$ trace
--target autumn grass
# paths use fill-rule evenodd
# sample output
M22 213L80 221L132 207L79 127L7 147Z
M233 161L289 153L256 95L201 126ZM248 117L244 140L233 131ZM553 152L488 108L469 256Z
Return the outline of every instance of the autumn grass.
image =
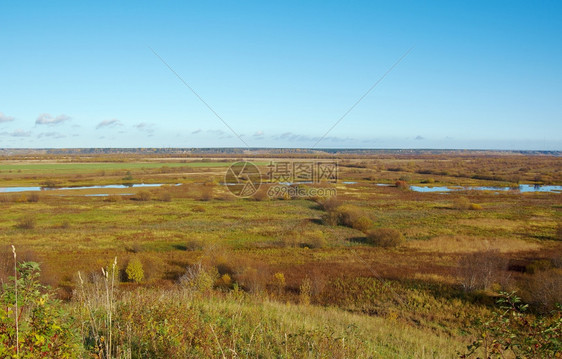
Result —
M123 294L117 302L116 321L122 325L115 335L114 342L119 351L133 353L133 357L159 356L174 357L253 357L338 358L352 357L357 358L454 358L457 351L462 350L464 338L460 337L442 336L407 325L394 317L382 318L351 313L337 308L328 308L309 305L285 304L236 292L225 295L216 294L194 295L181 290L144 290ZM146 316L153 318L149 323L145 321Z
M64 257L76 258L76 253L97 253L104 250L108 257L128 253L128 248L136 246L161 258L191 256L183 249L192 239L216 245L235 251L273 249L271 253L264 257L266 262L278 262L275 248L288 248L287 252L316 247L320 236L322 249L310 250L329 257L331 251L365 245L361 239L366 237L361 231L343 226L322 224L323 211L312 201L300 200L259 202L236 199L203 201L180 197L173 193L170 201L160 201L156 192L149 201L135 201L126 197L114 202L101 197L61 197L46 195L37 203L21 202L5 203L0 223L0 240L4 243L13 242L39 252L42 256L64 261ZM543 240L555 237L556 209L544 202L543 196L533 200L514 217L513 207L502 205L514 201L509 196L499 203L497 196L479 197L480 201L488 203L483 211L458 210L450 208L451 198L436 197L439 202L418 200L424 196L411 198L396 189L374 188L368 192L377 199L372 201L354 200L354 207L373 219L374 228L393 228L404 234L407 241L406 248L439 253L460 253L495 247L503 252L516 253L541 249ZM34 220L34 228L20 228L17 223L25 216ZM405 258L415 257L415 252L405 251L398 255ZM385 198L388 192L404 199L397 202L394 198ZM76 265L82 266L93 261L76 259ZM72 276L68 270L72 265L61 268L64 276ZM215 196L219 196L223 188L217 187ZM454 266L456 261L452 258L448 264ZM392 255L385 262L397 259Z
M171 168L178 167L226 167L230 166L231 162L139 162L120 162L116 163L108 162L102 162L98 163L48 163L44 164L40 163L26 164L27 163L9 164L2 164L0 174L11 173L17 172L18 173L45 174L45 173L61 175L62 174L80 174L98 171L130 170L145 169L151 169L167 167Z
M142 264L144 277L138 283L126 282L119 285L125 291L120 299L123 330L134 330L137 350L165 350L176 342L156 342L151 333L160 330L187 346L181 355L221 356L226 355L320 357L451 357L468 340L470 321L488 311L500 286L530 291L534 278L555 278L562 249L557 228L562 219L558 194L479 193L471 191L447 194L417 193L392 186L376 186L379 182L392 184L407 176L410 184L431 179L438 183L479 184L492 180L460 176L462 168L467 171L478 166L466 159L437 162L435 158L407 160L394 158L368 159L363 163L356 159L341 167L341 178L358 181L354 184L337 183L338 200L276 199L258 201L234 197L220 184L226 162L213 161L185 162L114 162L100 163L10 164L0 167L0 182L13 185L53 180L63 183L120 184L127 175L135 182L175 184L158 189L81 190L42 192L36 201L28 201L25 193L2 199L0 217L0 243L9 255L8 244L14 244L43 266L43 280L58 288L62 299L70 300L76 287L75 272L94 273L117 257L122 280L127 282L126 265L133 259ZM483 293L467 293L460 288L459 267L463 257L490 251L510 265L498 270L512 282L494 283ZM230 278L228 286L217 280L215 293L204 298L183 297L176 281L195 263L201 263ZM518 159L510 159L494 175L504 177L515 171L515 164L528 165L531 172L542 168L556 181L555 159ZM393 232L406 241L395 248L378 248L368 241L365 231ZM142 320L133 329L127 316L148 315L143 305L159 314L149 332ZM541 260L550 267L526 274L526 266ZM326 222L326 214L344 208L341 221ZM483 159L480 167L502 165L499 159ZM256 296L236 298L235 286ZM459 200L482 207L478 211L457 205ZM311 305L300 305L304 287ZM283 274L284 284L280 290L275 274ZM364 226L351 219L368 218ZM122 337L122 345L132 345L131 339ZM108 192L108 197L83 196ZM438 174L439 162L448 174Z

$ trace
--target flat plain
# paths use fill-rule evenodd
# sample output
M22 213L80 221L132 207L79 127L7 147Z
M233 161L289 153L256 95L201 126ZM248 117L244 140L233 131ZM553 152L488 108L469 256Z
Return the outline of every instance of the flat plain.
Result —
M78 280L78 271L92 287L102 267L107 273L116 257L116 285L114 325L128 329L113 334L112 356L185 356L234 357L240 356L315 357L459 357L480 333L475 323L491 316L501 292L516 292L536 316L545 316L561 302L562 230L562 194L558 191L521 193L516 188L519 184L562 185L562 157L546 155L455 153L451 154L311 155L227 155L203 158L129 155L5 156L0 164L0 187L44 187L50 190L0 193L0 242L3 251L0 276L4 284L13 271L12 244L17 248L19 260L40 262L42 283L51 287L67 309L79 314L87 292ZM224 185L226 169L240 159L257 164L265 180L269 163L329 161L338 163L338 179L332 183L291 184L305 192L313 188L334 188L338 195L330 198L281 196L272 198L265 193L270 184L263 184L254 197L238 198ZM408 186L485 186L514 188L510 191L464 190L445 192L414 192ZM81 353L100 352L92 329L78 337ZM155 183L156 187L90 188L82 187ZM140 263L141 279L131 274L132 263ZM149 337L156 326L167 339ZM147 325L134 324L137 319Z

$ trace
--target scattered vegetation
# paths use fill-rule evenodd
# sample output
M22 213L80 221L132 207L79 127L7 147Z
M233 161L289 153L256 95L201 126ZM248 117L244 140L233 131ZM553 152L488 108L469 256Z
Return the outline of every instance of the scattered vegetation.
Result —
M405 238L403 234L397 230L392 228L375 228L377 229L370 230L367 234L367 243L371 244L375 246L388 248L389 247L397 247L405 242Z
M408 192L408 184L435 183L446 186L512 185L516 183L562 183L559 158L550 156L432 155L350 155L332 154L341 160L337 196L326 198L235 198L220 183L231 158L206 159L111 156L67 156L64 164L54 155L52 164L25 163L25 158L11 158L0 174L4 186L29 185L52 182L59 187L90 185L120 184L126 176L139 183L169 183L161 187L148 189L70 190L64 197L44 190L35 202L29 192L0 195L4 211L0 215L0 244L15 243L21 250L18 280L23 280L23 262L41 262L42 274L33 278L48 305L42 309L50 323L67 323L59 328L33 327L31 320L42 297L24 302L24 283L18 284L18 325L16 330L14 272L10 249L0 249L0 281L4 284L0 336L8 357L18 356L14 332L20 334L20 357L34 357L27 349L59 331L47 357L303 357L372 357L454 357L457 352L476 357L500 355L508 356L548 357L557 352L555 340L548 339L560 314L557 305L562 299L560 206L558 194L540 193L455 191L447 194ZM525 310L518 310L534 331L489 320L504 312L495 302L502 291L516 291ZM524 339L543 332L536 351L524 351ZM306 155L291 153L291 157L307 159ZM388 251L379 247L399 247ZM473 343L467 353L462 349Z

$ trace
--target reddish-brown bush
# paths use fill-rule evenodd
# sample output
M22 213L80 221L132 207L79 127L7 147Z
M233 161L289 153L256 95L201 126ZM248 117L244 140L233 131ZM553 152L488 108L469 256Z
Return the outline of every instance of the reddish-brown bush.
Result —
M371 244L375 246L384 247L395 247L405 242L405 238L402 233L395 229L389 228L379 228L371 230L367 234L367 243Z

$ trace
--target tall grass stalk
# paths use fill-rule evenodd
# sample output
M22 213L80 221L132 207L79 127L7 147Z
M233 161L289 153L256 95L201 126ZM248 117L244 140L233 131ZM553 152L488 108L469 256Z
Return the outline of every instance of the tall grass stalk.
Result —
M106 270L102 267L102 272L104 279L105 290L106 304L106 327L105 325L107 331L106 335L106 339L104 342L105 350L106 354L106 358L112 358L112 320L114 292L114 285L115 273L117 262L117 258L116 256L111 267ZM111 283L109 277L111 274Z
M117 264L117 257L115 257L114 260L112 267L111 277L111 300L109 303L109 352L111 356L112 338L112 322L113 304L114 286L115 272Z
M82 292L82 300L85 306L88 313L89 319L94 337L96 343L100 342L99 341L98 331L92 308L93 307L89 297L86 292L83 278L80 271L78 271L78 275L80 284L80 288ZM84 333L83 336L82 341L85 342L84 337Z
M19 329L18 306L18 299L17 266L17 257L16 250L14 245L11 245L12 249L14 261L14 278L15 306L15 315L16 337L16 352L17 356L15 357L19 358L20 357L19 352Z
M218 338L216 334L212 325L210 323L209 325L211 330L214 336L219 349L221 353L222 358L225 359L226 359L226 357L223 350Z

